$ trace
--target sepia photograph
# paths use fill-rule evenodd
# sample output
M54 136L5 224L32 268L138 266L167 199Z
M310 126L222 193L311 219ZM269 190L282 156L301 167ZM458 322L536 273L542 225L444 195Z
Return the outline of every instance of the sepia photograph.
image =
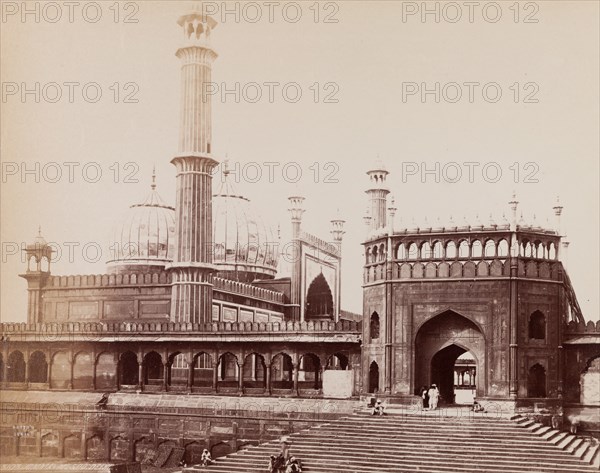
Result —
M0 1L0 473L406 473L590 473L600 471L600 0L405 1L401 0L194 1L190 0Z

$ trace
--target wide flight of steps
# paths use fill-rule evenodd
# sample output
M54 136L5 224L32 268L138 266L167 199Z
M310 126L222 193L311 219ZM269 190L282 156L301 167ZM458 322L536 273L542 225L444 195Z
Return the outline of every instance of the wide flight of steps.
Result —
M471 414L460 416L439 416L433 411L422 415L394 413L381 417L362 412L290 435L291 453L302 461L305 473L372 473L421 471L429 473L440 472L509 472L513 473L532 472L559 472L599 472L600 449L597 441L583 438L549 428L517 416L511 418L493 418ZM215 464L207 468L188 468L185 472L203 471L207 472L238 473L266 472L269 455L278 453L280 447L278 440L246 449L218 459Z

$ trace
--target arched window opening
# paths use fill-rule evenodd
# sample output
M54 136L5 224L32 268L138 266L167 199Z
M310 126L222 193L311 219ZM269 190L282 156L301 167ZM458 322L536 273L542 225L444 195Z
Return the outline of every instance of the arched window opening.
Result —
M36 351L31 354L29 361L29 382L34 383L47 383L48 368L48 364L46 359L46 355L40 351Z
M541 340L545 339L546 325L545 315L541 311L537 310L530 315L529 324L529 338Z
M432 253L433 258L437 259L441 259L443 256L443 247L442 242L438 241L434 244L433 248Z
M114 353L102 353L98 355L96 365L96 375L95 379L96 385L96 389L103 390L113 390L116 388L118 367L118 362L116 361ZM137 360L136 362L136 372L137 370Z
M535 364L529 369L528 380L528 397L538 398L542 398L546 397L546 371L544 367L539 364Z
M209 354L202 352L194 356L193 379L193 386L200 387L212 387L213 377L213 369L212 360Z
M48 258L44 256L41 260L41 265L40 267L42 272L49 272L50 268L50 263Z
M320 359L315 355L310 353L302 356L300 359L298 370L298 385L299 389L312 389L317 390L322 388L322 383L320 375L321 369Z
M157 353L153 351L144 356L144 383L147 385L161 385L163 381L164 371L162 357Z
M376 263L378 260L378 247L376 246L374 247L373 248L371 255L372 253L371 263Z
M386 257L386 253L385 246L384 244L381 244L379 250L379 261L385 261Z
M263 357L256 353L251 353L246 358L243 367L243 379L244 387L262 389L266 388L266 366Z
M396 256L398 260L399 259L403 260L407 259L406 249L404 245L405 244L400 244L398 247Z
M333 318L333 297L329 286L325 278L321 272L311 283L308 290L305 314L305 319L316 318L321 318L325 317L329 318Z
M169 362L168 377L168 384L178 386L186 386L187 384L189 373L189 365L186 359L184 354L180 353L175 353L171 355Z
M121 372L120 377L120 384L125 385L139 385L139 366L136 354L129 351L124 353L121 357L120 362L120 368Z
M373 313L370 318L370 340L372 341L378 339L380 334L380 321L379 316L377 312L373 312Z
M459 258L468 258L470 254L469 243L465 240L464 240L460 242L458 254L459 254Z
M584 371L581 375L580 382L581 389L580 396L580 403L586 405L593 405L598 403L598 391L600 384L600 356L598 356L589 360Z
M349 370L349 362L348 357L340 353L336 353L328 358L325 368L325 370Z
M496 255L496 245L494 241L492 240L488 240L485 242L484 253L485 257L489 258L497 256Z
M94 361L92 353L88 352L80 352L74 357L72 370L73 372L72 387L76 390L86 390L94 388Z
M498 247L498 256L501 257L508 257L509 251L509 246L507 241L503 239L499 242Z
M14 351L8 356L7 369L7 382L25 382L25 376L26 366L22 352L18 351Z
M432 258L432 251L431 246L429 242L424 242L421 246L421 251L420 256L421 254L421 259L428 259Z
M412 243L409 245L407 258L411 260L414 260L418 258L419 252L418 247L416 243Z
M369 371L369 393L377 393L379 390L379 368L377 363L374 361L370 364Z
M238 382L239 370L239 366L237 362L237 358L231 353L225 353L219 358L218 375L218 380L219 384L224 385L230 385L236 387Z
M271 385L273 389L293 389L293 365L291 357L288 354L280 353L274 357L271 364Z
M371 254L371 250L370 248L366 248L366 252L365 259L366 264L370 264L371 262L372 255Z
M477 240L476 240L472 243L471 254L473 258L481 258L483 255L483 247L481 241Z
M556 247L554 243L550 243L549 248L548 254L548 258L553 260L556 259Z
M457 257L457 250L456 243L453 241L449 241L446 246L445 257L447 259L453 259Z

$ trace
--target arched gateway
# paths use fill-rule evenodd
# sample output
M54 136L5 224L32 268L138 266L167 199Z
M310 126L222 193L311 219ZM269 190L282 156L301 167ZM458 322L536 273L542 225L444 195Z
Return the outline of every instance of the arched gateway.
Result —
M455 389L462 389L467 378L470 388L473 373L485 373L485 337L477 325L467 318L451 310L446 310L423 323L417 332L414 343L415 363L414 390L417 394L422 386L429 386L434 383L439 387L443 401L447 403L464 402L464 398L455 399ZM462 370L458 358L469 352L472 360L468 370ZM485 384L483 378L480 383L475 377L475 384L476 395L480 396L485 395Z

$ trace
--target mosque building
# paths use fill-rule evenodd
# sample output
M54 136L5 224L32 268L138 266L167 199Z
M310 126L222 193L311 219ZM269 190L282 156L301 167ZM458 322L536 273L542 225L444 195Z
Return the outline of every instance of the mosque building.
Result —
M549 228L519 219L517 198L511 199L509 216L499 221L438 223L407 227L394 221L398 209L389 197L387 169L378 163L367 174L369 212L365 219L362 320L342 309L341 278L344 221L336 217L329 222L329 236L315 236L303 230L304 196L288 197L294 256L289 277L277 277L280 254L278 231L266 225L249 200L232 189L226 165L221 189L213 190L213 172L219 161L212 153L211 100L200 93L202 83L210 81L212 65L217 56L209 41L217 22L196 10L178 18L183 41L176 54L181 61L181 104L179 147L171 162L176 167L176 204L170 205L159 195L154 175L147 198L131 206L113 231L112 253L105 275L52 275L52 249L40 234L26 249L27 266L22 276L28 284L27 323L1 324L0 380L3 391L35 391L172 394L227 394L282 397L360 399L376 394L390 402L412 402L422 386L437 383L446 402L493 402L505 409L533 412L542 408L555 412L582 411L599 401L593 398L600 374L600 324L585 322L563 263L568 243L562 239L559 222L563 207L555 205L556 224ZM90 437L78 439L84 451Z

